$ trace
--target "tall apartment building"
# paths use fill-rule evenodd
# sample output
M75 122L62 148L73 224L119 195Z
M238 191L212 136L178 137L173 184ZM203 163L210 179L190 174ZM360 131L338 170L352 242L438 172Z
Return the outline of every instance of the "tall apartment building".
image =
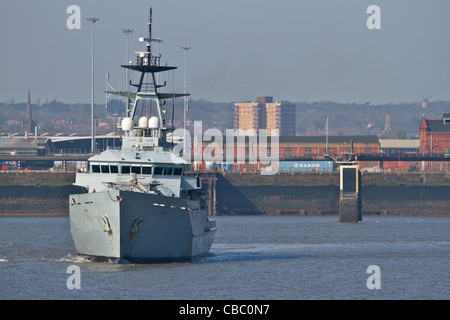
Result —
M274 102L272 97L266 96L264 97L257 97L257 102L235 103L234 110L234 129L243 130L252 130L245 133L257 135L259 129L267 129L267 135L291 136L295 136L296 132L296 122L295 105L289 102Z
M235 103L234 110L234 129L237 129L248 135L257 135L259 128L264 127L265 118L264 109L262 105L256 102L248 102L246 103Z

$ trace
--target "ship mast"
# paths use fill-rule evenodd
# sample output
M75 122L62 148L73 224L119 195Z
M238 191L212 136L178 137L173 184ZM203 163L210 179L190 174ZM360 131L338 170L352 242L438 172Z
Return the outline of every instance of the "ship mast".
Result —
M152 53L152 42L159 42L162 40L157 38L152 38L152 7L150 7L148 26L148 38L140 37L139 42L146 42L146 51L136 51L137 55L135 64L127 64L121 65L121 67L135 71L140 72L139 82L131 85L137 88L136 92L120 91L106 91L108 93L131 98L130 109L127 108L126 117L133 119L136 115L137 107L139 100L148 101L155 101L157 112L157 116L159 120L159 130L163 131L167 130L166 125L165 118L162 118L166 111L161 110L162 100L171 99L188 95L187 93L162 93L158 92L158 88L163 87L167 84L159 85L155 76L158 73L177 69L177 67L165 65L163 67L160 63L161 54L154 56ZM148 82L144 81L146 74L149 74Z

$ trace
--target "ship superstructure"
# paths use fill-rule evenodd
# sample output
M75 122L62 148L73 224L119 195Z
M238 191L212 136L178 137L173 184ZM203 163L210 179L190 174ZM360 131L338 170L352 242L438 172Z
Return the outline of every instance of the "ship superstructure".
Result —
M77 173L75 184L86 189L87 193L70 195L70 228L78 254L99 257L115 258L134 262L190 258L206 254L212 245L216 229L214 220L208 218L206 202L200 177L184 175L188 162L170 151L172 144L167 142L166 133L174 129L166 126L166 100L187 95L185 94L161 93L157 90L164 85L157 84L157 73L177 69L174 67L160 64L161 55L156 56L152 55L152 11L150 7L149 30L148 38L140 38L147 44L147 51L140 52L135 63L121 66L140 73L139 82L132 85L137 88L136 92L125 91L119 92L113 91L109 92L128 98L130 107L121 121L122 145L119 150L109 149L89 159L89 171L85 173ZM144 116L144 110L151 114Z

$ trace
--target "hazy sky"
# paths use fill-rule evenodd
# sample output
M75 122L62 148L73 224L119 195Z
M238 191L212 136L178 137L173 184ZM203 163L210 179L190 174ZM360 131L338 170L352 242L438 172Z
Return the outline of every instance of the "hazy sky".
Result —
M91 102L91 39L92 25L86 17L100 17L95 26L95 103L103 103L105 99L105 73L110 72L110 84L116 89L123 89L125 82L124 70L119 66L126 61L126 36L121 32L122 28L133 28L134 32L130 37L130 61L134 56L133 51L143 51L146 47L137 38L147 35L148 7L153 6L153 36L165 39L160 46L163 61L179 68L174 74L176 87L180 92L184 85L184 44L193 47L188 52L188 86L193 98L221 102L256 100L257 96L273 96L277 100L288 100L293 102L329 100L337 102L378 103L420 101L422 96L432 95L431 100L450 100L450 0L279 0L132 0L0 0L0 102L14 98L16 102L26 101L27 89L30 88L33 102L39 97L42 103L47 98L67 102ZM69 5L76 5L81 9L80 29L68 30L66 23L71 14L65 13ZM368 30L366 22L372 13L365 12L370 5L379 5L381 29Z

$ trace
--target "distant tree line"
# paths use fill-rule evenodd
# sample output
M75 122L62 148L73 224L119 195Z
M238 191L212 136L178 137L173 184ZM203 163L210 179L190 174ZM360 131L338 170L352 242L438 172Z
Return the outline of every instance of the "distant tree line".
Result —
M325 116L332 116L329 120L329 135L380 135L385 138L397 138L401 139L418 137L422 115L428 118L440 118L443 112L450 112L450 101L430 101L424 109L421 101L405 103L377 105L350 103L338 103L326 101L316 102L295 102L296 108L296 127L297 135L324 135L326 124ZM33 118L38 125L40 133L45 132L55 133L59 132L89 134L91 106L89 103L65 103L55 100L48 102L48 98L44 104L32 104ZM216 128L221 130L233 128L233 110L234 102L226 102L222 103L191 99L189 103L188 120L188 129L193 129L193 121L202 121L203 129ZM0 104L0 132L20 131L22 123L26 116L26 102L16 103L10 100ZM110 100L107 110L104 104L96 104L95 109L95 114L98 133L107 133L113 131L114 117L123 117L125 113L125 103L121 100ZM164 107L168 110L167 115L168 119L172 120L172 110L175 127L183 127L183 99L178 99L174 102L168 101Z

